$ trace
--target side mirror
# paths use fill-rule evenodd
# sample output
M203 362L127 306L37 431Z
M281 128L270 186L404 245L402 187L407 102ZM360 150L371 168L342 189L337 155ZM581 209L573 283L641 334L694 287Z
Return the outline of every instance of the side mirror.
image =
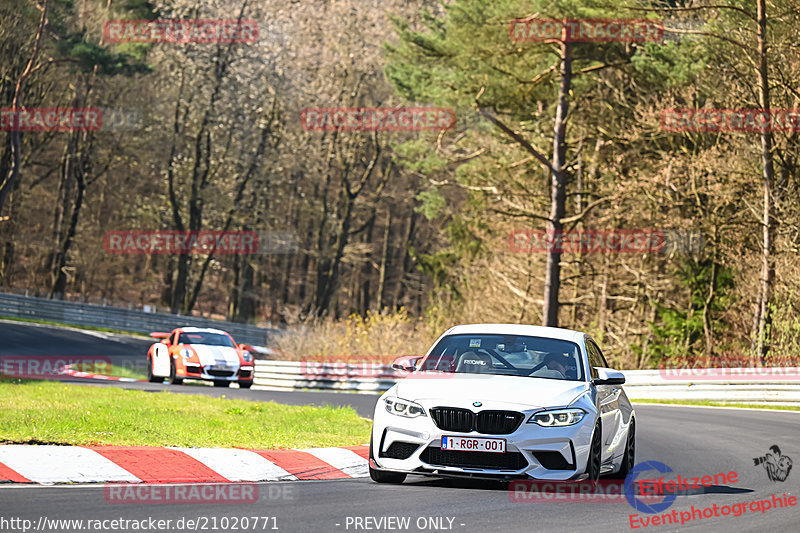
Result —
M416 356L401 356L393 361L392 366L393 369L409 372L414 372L416 365L421 358L422 357Z
M623 373L615 370L601 367L595 367L595 369L598 373L598 377L592 380L593 385L621 385L625 383L626 379Z

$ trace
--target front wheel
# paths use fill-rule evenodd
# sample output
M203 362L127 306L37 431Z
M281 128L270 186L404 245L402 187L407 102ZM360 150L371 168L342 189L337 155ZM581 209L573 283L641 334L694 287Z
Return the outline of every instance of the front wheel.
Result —
M253 383L252 381L245 381L247 382L240 381L239 384L239 388L246 389L250 389Z
M372 468L372 463L374 462L373 453L373 441L371 436L370 438L368 466L370 477L375 483L399 484L403 483L408 475L404 473L382 471Z
M158 383L163 382L163 377L154 376L153 371L153 367L152 369L153 363L152 358L148 358L147 373L147 378L148 382L154 383Z
M182 378L177 377L175 365L174 360L170 359L170 369L169 384L180 385L184 382Z
M599 480L602 460L602 432L600 422L598 421L593 432L588 460L587 462L586 473L590 482L595 483Z

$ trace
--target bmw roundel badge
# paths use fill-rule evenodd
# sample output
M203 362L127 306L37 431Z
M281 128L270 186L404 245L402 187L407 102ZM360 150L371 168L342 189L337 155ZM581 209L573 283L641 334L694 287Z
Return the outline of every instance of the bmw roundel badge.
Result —
M476 402L473 402L473 406L477 407L481 407L482 406L482 402L478 401L474 401Z

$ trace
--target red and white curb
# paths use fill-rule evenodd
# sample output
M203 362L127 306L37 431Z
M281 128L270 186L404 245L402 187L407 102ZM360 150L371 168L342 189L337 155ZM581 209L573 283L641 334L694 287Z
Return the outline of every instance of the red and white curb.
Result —
M143 380L132 378L109 376L90 373L76 370L71 367L75 365L70 365L60 369L59 373L74 377L102 380L110 381L131 382L142 382Z
M209 483L305 480L359 478L368 476L368 457L369 449L367 445L334 448L278 449L261 450L253 449L103 446L92 447L40 445L0 445L0 483L33 483L44 484L67 483Z

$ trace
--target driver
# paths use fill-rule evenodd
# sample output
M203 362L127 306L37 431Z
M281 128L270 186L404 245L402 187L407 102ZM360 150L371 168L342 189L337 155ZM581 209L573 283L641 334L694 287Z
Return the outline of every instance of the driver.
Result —
M567 376L567 367L569 362L569 358L562 355L557 354L553 353L549 353L545 358L544 363L547 369L556 371L560 373L565 380Z

